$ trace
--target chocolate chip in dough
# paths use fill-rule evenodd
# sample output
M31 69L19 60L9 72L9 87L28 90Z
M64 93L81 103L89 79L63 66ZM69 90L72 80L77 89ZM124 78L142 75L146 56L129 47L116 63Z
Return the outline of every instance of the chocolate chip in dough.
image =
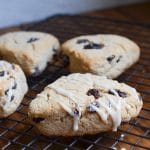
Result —
M39 117L37 118L33 118L32 120L34 121L32 122L39 123L45 119L40 117Z
M87 92L88 97L89 96L93 95L95 99L98 99L100 96L100 94L98 90L96 89L89 89Z
M116 91L120 97L124 98L127 97L127 93L123 92L119 90L116 90Z
M115 89L115 90L118 94L119 96L123 98L127 97L127 93L123 92L118 89ZM114 95L116 95L110 90L109 89L108 93Z
M74 110L74 115L78 115L77 116L79 115L79 110L77 109Z
M117 60L116 61L117 63L120 62L120 61L123 56L119 56Z
M87 49L100 49L104 47L104 44L98 44L90 42L89 44L83 46L85 47L82 48Z
M4 71L0 71L0 77L4 76L5 74L5 72Z
M17 87L17 83L15 82L13 87L12 88L12 89L16 89Z
M89 42L89 40L85 39L78 39L77 42L77 44L80 44Z
M48 92L47 94L47 99L51 98L50 97L50 94Z
M36 41L40 39L38 38L30 38L27 42L27 43L31 43Z
M14 94L13 96L12 94L10 102L11 101L15 100L14 99Z
M8 88L5 92L5 95L8 95L9 90Z
M107 57L107 60L110 64L112 61L115 57L115 55L110 55L112 56Z

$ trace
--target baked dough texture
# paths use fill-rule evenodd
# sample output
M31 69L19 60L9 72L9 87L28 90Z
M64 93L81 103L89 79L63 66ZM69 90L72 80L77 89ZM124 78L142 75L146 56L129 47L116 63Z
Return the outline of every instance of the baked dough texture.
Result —
M7 33L1 36L0 37L0 57L3 59L20 65L25 73L30 76L31 75L36 76L43 72L46 67L48 62L52 62L53 60L53 56L59 48L59 43L58 39L54 36L50 34L46 33L39 32L23 31L19 31L17 32L13 32Z
M75 73L67 76L63 76L47 86L30 104L29 109L29 116L32 122L38 129L42 134L49 136L81 136L87 134L94 134L111 130L116 131L121 122L125 121L129 121L132 117L136 117L139 113L142 107L143 103L140 94L133 88L125 84L114 80L108 79L106 77L102 76L93 75L88 73L86 74Z
M129 39L125 37L117 35L105 34L98 34L96 35L88 35L76 37L67 41L63 44L62 45L61 49L61 53L69 58L69 68L71 72L76 73L92 73L98 75L107 76L107 77L112 79L117 77L121 74L128 68L136 62L138 61L140 54L140 49L136 43Z
M0 118L6 117L13 113L17 108L20 104L22 100L28 89L27 82L26 83L26 78L22 70L19 66L15 64L11 64L5 61L0 61Z

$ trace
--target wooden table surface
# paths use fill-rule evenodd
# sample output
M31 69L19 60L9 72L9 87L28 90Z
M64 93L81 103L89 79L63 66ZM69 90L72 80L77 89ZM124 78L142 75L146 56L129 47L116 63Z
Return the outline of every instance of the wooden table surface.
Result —
M134 21L142 23L150 24L150 1L148 2L135 4L124 6L119 7L110 9L102 10L101 11L97 11L86 13L86 15L93 16L100 16L107 17L113 19L120 19Z

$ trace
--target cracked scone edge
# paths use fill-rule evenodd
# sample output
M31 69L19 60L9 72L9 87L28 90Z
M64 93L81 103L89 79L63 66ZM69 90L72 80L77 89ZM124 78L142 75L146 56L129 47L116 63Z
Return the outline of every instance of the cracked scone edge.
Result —
M0 93L0 118L6 117L10 115L14 112L15 112L17 108L20 104L23 99L23 98L26 93L28 89L26 78L22 70L19 66L15 64L11 64L5 61L0 61L0 73L4 73L0 75L0 86L1 84Z
M57 38L51 34L39 32L31 31L18 31L14 32L10 32L0 36L0 57L3 59L13 63L19 64L27 75L33 75L35 76L43 72L46 67L48 62L52 62L53 60L53 55L55 54L55 50L58 50L60 46L59 42Z
M90 134L95 134L101 132L112 130L116 131L117 127L120 125L120 121L129 121L132 117L136 117L139 113L142 107L143 103L140 97L139 93L137 93L135 89L123 83L118 83L117 81L113 81L104 77L88 74L83 74L75 73L77 74L72 74L66 77L62 77L53 83L49 85L30 103L29 110L29 116L31 119L33 124L39 129L42 134L50 136L72 136ZM87 95L87 92L91 89L96 89L99 91L100 97L95 99L94 95ZM118 96L115 92L117 88L119 94ZM98 102L99 108L96 103L95 105L94 102ZM124 96L124 98L120 97L119 95ZM119 102L121 106L119 108ZM111 108L107 107L111 105Z
M61 52L68 56L70 61L69 68L71 72L90 73L107 76L108 78L112 78L112 79L117 77L132 65L139 59L140 55L140 49L138 45L136 43L129 39L125 37L117 35L105 34L99 34L95 35L88 35L76 37L67 41L61 45ZM99 49L85 49L82 47L88 43L84 42L86 43L77 43L77 41L83 39L87 39L91 42L102 44L104 44L104 46ZM107 61L108 56L109 57L113 55L115 55L115 57L111 62ZM119 60L120 55L121 59Z

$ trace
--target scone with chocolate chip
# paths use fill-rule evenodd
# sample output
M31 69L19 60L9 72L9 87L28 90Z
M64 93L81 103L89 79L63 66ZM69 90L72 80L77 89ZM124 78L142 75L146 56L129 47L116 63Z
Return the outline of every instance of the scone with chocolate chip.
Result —
M103 34L99 34L97 35L92 35L80 36L69 40L65 42L62 46L62 52L63 56L68 57L69 61L69 68L71 72L76 72L85 73L87 72L99 75L103 75L108 77L109 78L115 78L118 76L138 60L140 55L140 49L137 45L136 43L125 37L117 35Z
M22 70L19 66L15 64L11 64L5 61L0 61L0 118L6 117L13 113L17 108L20 104L22 100L28 89L27 82L26 83L26 78Z
M50 34L38 32L20 31L18 32L13 32L7 33L1 36L0 37L0 57L5 60L7 60L10 62L12 62L20 65L25 73L28 75L32 75L35 76L40 74L46 67L48 62L52 61L53 56L56 50L57 51L59 48L59 42L57 38Z
M53 83L45 87L44 91L37 95L37 97L30 103L29 110L29 116L31 119L33 124L39 129L42 134L49 136L79 136L87 134L94 134L102 132L111 130L116 131L118 127L122 121L129 121L132 117L136 117L139 113L142 107L143 103L139 93L133 88L123 83L118 82L105 77L89 74L82 74L77 73L61 77Z

